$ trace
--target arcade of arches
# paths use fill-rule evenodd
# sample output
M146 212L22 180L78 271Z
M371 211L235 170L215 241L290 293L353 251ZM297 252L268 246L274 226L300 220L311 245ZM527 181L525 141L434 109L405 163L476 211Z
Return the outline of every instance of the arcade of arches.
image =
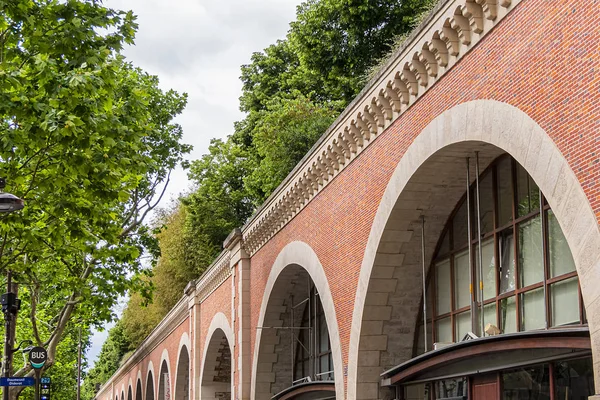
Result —
M338 119L292 173L244 226L234 230L224 243L224 250L204 274L188 284L180 301L96 395L97 400L239 400L398 399L541 400L600 399L600 146L598 78L600 31L600 9L582 0L441 0L428 19ZM560 87L554 87L549 77L561 77Z

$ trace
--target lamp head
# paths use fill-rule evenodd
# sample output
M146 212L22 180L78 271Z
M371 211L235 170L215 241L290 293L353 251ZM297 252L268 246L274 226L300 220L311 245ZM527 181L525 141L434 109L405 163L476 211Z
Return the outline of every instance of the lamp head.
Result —
M5 178L0 178L0 213L8 213L22 209L24 206L24 200L12 194L3 192L3 190L6 186L6 182Z

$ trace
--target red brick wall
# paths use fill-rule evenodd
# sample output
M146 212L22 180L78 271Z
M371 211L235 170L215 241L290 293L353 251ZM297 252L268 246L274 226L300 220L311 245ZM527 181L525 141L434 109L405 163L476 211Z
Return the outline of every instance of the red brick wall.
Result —
M477 99L492 99L508 103L524 111L540 125L555 142L577 176L597 217L600 222L600 61L600 6L581 0L524 0L504 21L468 54L414 105L342 172L298 215L281 231L253 256L251 273L252 291L252 326L256 326L270 266L285 245L294 240L305 241L316 252L325 270L336 306L344 363L347 358L357 280L372 222L382 196L393 171L407 148L427 124L440 114L458 104ZM253 346L257 332L252 329Z
M209 328L214 315L221 312L226 316L231 327L231 281L232 277L228 277L204 302L201 303L202 332L199 336L201 341L197 344L200 350L200 354L203 354Z

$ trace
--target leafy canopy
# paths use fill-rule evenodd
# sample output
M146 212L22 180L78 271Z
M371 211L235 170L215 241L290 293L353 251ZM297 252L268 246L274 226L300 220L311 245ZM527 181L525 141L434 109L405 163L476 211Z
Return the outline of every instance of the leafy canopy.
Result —
M147 285L139 273L143 272L142 255L145 250L155 251L154 239L143 222L148 212L154 208L172 170L191 148L181 143L182 129L171 120L185 108L186 96L172 91L164 92L158 88L158 79L127 63L119 53L124 43L132 44L137 25L132 14L103 7L100 2L84 0L0 0L0 177L7 177L10 192L26 200L26 207L18 213L0 215L0 271L14 270L17 283L27 288L29 315L33 340L49 349L49 368L56 362L58 346L74 323L84 326L98 325L112 317L111 308L117 297L130 289L147 290ZM26 366L18 374L32 373Z

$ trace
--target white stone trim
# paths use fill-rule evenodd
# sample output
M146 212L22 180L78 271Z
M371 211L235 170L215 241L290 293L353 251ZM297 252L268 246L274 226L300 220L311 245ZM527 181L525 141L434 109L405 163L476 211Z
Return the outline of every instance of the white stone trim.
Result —
M185 345L188 355L188 374L191 364L191 344L190 339L187 332L183 332L180 338L177 354L177 358L175 367L174 384L172 394L172 398L173 400L177 399L176 395L177 387L177 379L179 371L181 352ZM191 383L191 376L190 381Z
M151 360L148 362L148 366L146 376L146 384L143 388L143 393L144 395L143 400L146 400L147 397L148 379L149 374L152 373L152 379L153 399L157 398L156 374L154 370L153 362Z
M142 372L140 367L138 370L138 371L136 379L135 394L135 395L134 399L137 400L137 384L139 381L140 385L141 391L141 396L142 400L144 400L144 390Z
M562 154L553 141L537 123L521 110L508 104L492 100L477 100L458 105L436 117L419 135L407 150L393 173L379 206L371 228L361 268L354 308L350 341L348 367L348 399L356 399L358 355L363 313L370 277L379 243L387 221L397 200L415 172L431 156L446 146L469 141L478 141L492 144L508 153L523 166L542 190L555 214L570 247L577 267L589 320L590 331L594 332L600 328L600 316L592 312L591 304L600 305L600 231L594 214L580 183Z
M209 345L212 338L216 331L219 329L223 331L228 342L231 353L231 363L232 375L235 370L234 353L234 333L229 321L224 313L218 312L213 317L209 326L204 342L202 360L199 378L198 391L200 400L202 397L202 383L204 375L204 369ZM234 393L234 380L232 376L231 383L231 393Z
M159 375L161 374L163 362L166 362L167 368L167 372L169 380L169 389L171 392L170 394L172 395L173 393L171 389L173 386L171 380L172 382L173 377L171 373L171 365L169 359L169 354L167 349L165 348L162 353L161 356L159 367ZM162 377L158 376L157 382L158 384L156 390L157 396L157 398L160 393L160 386L162 382ZM173 398L172 396L171 395L171 400Z
M126 399L129 400L129 394L130 392L132 396L132 400L134 400L133 395L133 391L132 380L133 379L129 378L128 385L128 390Z
M212 293L231 275L230 260L230 252L225 249L201 276L196 283L196 299L198 303L202 302Z
M266 201L261 208L242 229L245 249L252 255L296 215L336 176L381 133L386 129L421 97L511 11L521 0L447 0L440 3L434 12L408 40L392 59L346 109L305 157Z
M329 332L335 375L336 398L344 400L344 372L339 331L334 302L323 267L317 255L308 244L298 241L294 241L285 246L278 255L271 269L265 289L261 305L258 322L258 326L263 326L265 316L270 296L278 277L285 268L291 265L297 265L305 269L312 279L319 294L323 308ZM252 365L251 392L251 399L255 399L256 380L260 345L261 341L262 330L257 328Z

